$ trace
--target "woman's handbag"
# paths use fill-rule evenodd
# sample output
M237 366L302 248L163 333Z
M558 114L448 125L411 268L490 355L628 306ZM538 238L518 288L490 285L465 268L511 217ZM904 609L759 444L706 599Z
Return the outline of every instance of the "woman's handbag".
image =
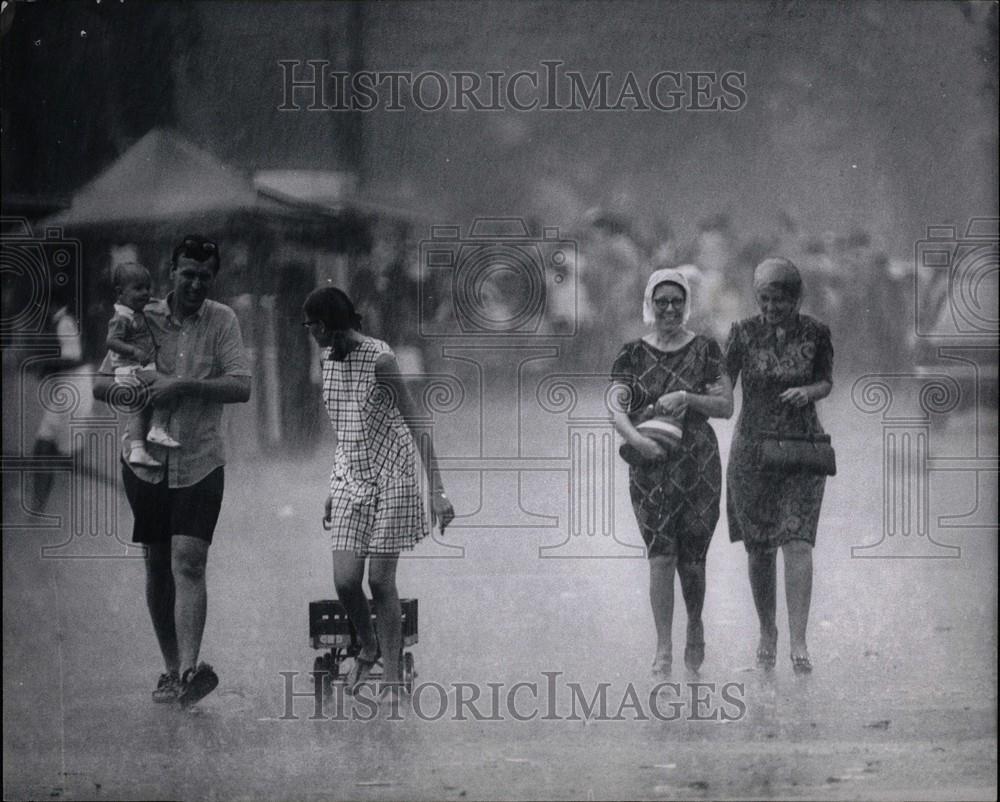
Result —
M835 454L829 434L792 434L780 432L764 432L760 451L761 469L768 472L793 473L801 473L826 476L835 476L837 472Z

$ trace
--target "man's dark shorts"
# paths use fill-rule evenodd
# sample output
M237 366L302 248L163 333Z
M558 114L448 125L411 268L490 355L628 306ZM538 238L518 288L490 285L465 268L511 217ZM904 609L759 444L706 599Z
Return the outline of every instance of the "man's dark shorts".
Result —
M143 482L136 477L132 470L123 464L122 471L125 492L134 516L133 542L143 544L169 543L172 536L181 535L192 537L211 543L221 507L224 487L224 468L220 466L193 486L169 489L166 479L157 484Z

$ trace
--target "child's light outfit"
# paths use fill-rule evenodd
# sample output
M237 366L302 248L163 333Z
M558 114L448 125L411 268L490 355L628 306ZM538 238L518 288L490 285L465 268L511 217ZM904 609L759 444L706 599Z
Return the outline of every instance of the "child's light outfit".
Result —
M156 370L155 354L157 344L144 314L120 303L115 303L113 315L109 322L108 335L151 355L152 359L147 365L109 349L110 362L114 370L116 384L135 386L139 382L135 375L140 370ZM162 408L153 408L152 415L139 413L129 420L128 434L131 445L129 463L155 467L161 464L146 451L144 440L169 448L175 448L181 445L166 432L166 423L169 417L169 410ZM147 421L150 429L146 432Z
M126 377L132 376L139 370L156 370L155 359L156 344L144 314L122 304L115 303L113 315L108 323L108 338L113 337L154 356L152 362L144 364L111 350L110 358L118 384L133 384Z

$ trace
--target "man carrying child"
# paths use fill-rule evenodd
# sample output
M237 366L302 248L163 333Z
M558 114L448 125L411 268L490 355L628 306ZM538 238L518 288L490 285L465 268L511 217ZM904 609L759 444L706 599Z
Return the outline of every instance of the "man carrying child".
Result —
M160 466L129 463L131 443L123 457L122 473L125 491L134 517L133 541L146 546L146 601L166 668L153 692L154 701L193 704L215 689L219 680L211 666L198 662L207 609L205 567L223 497L225 456L221 430L223 404L247 402L251 391L250 370L235 313L228 306L206 299L221 263L217 243L200 236L187 236L172 252L170 275L172 290L165 299L148 304L142 311L157 346L158 371L138 370L135 375L144 383L152 407L172 405L168 435L184 447L154 452ZM108 400L113 382L110 375L94 389L99 399ZM102 365L101 374L114 374L110 355Z

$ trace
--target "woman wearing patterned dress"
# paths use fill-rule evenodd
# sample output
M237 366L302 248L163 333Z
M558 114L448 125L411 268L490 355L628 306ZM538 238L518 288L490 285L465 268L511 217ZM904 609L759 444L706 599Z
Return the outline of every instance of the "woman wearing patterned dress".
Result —
M677 270L658 270L651 275L644 294L643 319L655 329L640 339L625 344L614 363L612 381L617 385L616 400L620 407L613 412L615 425L622 438L647 460L642 464L629 467L630 496L639 528L647 549L650 571L650 599L657 636L657 647L653 664L653 675L667 675L672 664L672 628L675 570L679 577L688 617L685 662L689 670L698 671L704 658L704 632L701 618L705 592L705 557L720 513L721 467L716 436L708 421L709 416L728 418L732 412L731 384L721 369L721 350L715 341L684 328L693 302L686 277ZM670 453L637 430L635 420L652 404L658 413L683 419L683 439Z
M400 551L412 549L429 532L418 488L415 460L415 441L420 444L421 457L431 489L431 523L440 522L442 532L454 517L453 507L445 496L429 436L417 437L412 425L415 410L392 351L386 343L360 333L360 319L347 295L335 287L323 287L312 292L303 304L304 322L322 351L324 401L336 435L335 457L324 517L330 527L336 590L357 632L361 648L346 683L351 693L365 680L380 656L384 656L385 688L398 694L401 687L400 659L402 651L401 610L395 571ZM362 587L366 558L369 563L369 583L377 619L377 639L371 623L369 605Z
M822 433L814 402L831 394L833 352L829 328L816 320L798 312L803 282L797 269L789 260L774 258L763 261L754 273L754 291L761 315L733 324L724 353L725 370L733 384L742 375L743 400L727 469L727 514L732 541L743 541L748 554L750 582L761 629L756 664L767 671L775 665L778 632L776 625L776 552L780 548L783 553L792 663L795 673L808 673L812 668L805 639L812 587L812 554L826 477L805 473L777 474L761 472L759 458L762 432Z

